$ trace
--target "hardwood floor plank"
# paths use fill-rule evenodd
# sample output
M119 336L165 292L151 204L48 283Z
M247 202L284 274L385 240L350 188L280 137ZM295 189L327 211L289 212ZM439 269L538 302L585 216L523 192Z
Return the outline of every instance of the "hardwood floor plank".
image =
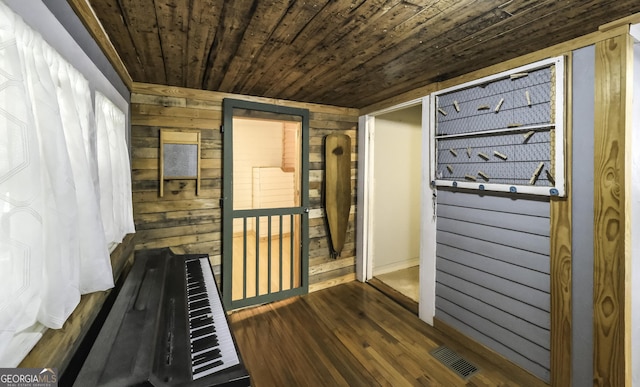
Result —
M467 352L458 345L454 350L480 368L479 372L467 380L461 378L431 356L430 351L442 345L455 345L450 339L371 286L354 281L299 297L234 312L228 316L245 364L251 375L254 386L416 386L512 386L527 385L523 380L512 380L513 376L493 365L490 360Z
M419 377L425 374L424 363L426 359L432 359L429 352L439 346L442 342L425 334L421 340L415 341L415 331L406 328L406 319L417 320L416 318L379 292L370 292L370 288L364 288L367 301L366 307L362 308L361 295L356 295L346 298L347 303L338 303L333 305L327 302L315 303L323 309L318 309L319 318L334 329L340 331L353 342L362 344L373 364L364 364L378 370L387 371L380 375L383 379L391 381L392 385L409 384L414 384ZM443 373L451 373L444 366L438 363L432 363L433 367ZM331 300L340 296L340 290L332 287ZM455 384L457 380L448 377L447 383ZM342 318L347 324L339 324ZM378 354L386 354L379 358Z
M297 346L299 359L304 359L303 364L314 369L318 375L313 376L305 372L309 382L319 382L325 385L341 385L348 386L365 378L370 379L370 375L360 373L360 364L354 361L353 357L348 354L335 338L319 320L315 318L311 310L305 304L298 304L299 308L279 309L279 316L285 319L292 319L298 329L292 333L297 336L301 330L311 329L316 335L298 335L303 341ZM338 348L337 354L325 349L332 347ZM323 343L324 338L330 338L329 342ZM346 360L343 364L341 359ZM309 324L310 320L314 323Z

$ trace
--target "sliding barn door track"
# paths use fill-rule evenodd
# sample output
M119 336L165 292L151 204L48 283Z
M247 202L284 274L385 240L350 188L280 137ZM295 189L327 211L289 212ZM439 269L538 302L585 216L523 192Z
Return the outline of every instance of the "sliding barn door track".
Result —
M441 346L430 352L432 356L453 371L459 376L464 379L467 379L479 371L477 367L463 358L446 346Z

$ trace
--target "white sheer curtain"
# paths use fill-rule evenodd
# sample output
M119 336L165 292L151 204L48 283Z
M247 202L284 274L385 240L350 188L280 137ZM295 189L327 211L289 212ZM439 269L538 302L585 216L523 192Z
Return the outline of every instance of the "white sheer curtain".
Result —
M124 235L133 231L129 161L124 142L125 114L104 108L94 117L89 82L4 4L0 2L0 360L14 334L38 322L50 328L60 328L78 303L81 294L107 289L114 286L108 247L110 243L121 241ZM99 160L105 152L109 154L109 163L115 165L110 183L101 181L105 167ZM100 195L116 214L103 226ZM108 142L106 148L96 135L96 127L105 126ZM114 194L108 186L127 191ZM102 104L108 106L103 95L97 95Z
M134 227L131 194L131 185L129 156L125 140L126 136L126 125L124 113L102 94L98 92L95 99L97 132L97 142L98 164L101 198L101 210L107 241L112 244L121 242L126 234L135 232Z

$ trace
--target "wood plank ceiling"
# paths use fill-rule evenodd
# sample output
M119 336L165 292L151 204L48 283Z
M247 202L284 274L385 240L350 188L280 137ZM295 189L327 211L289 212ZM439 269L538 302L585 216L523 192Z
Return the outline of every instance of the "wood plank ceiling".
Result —
M640 11L640 0L295 0L89 0L134 81L350 107L361 108L424 85L456 76L559 43L597 30L598 26Z

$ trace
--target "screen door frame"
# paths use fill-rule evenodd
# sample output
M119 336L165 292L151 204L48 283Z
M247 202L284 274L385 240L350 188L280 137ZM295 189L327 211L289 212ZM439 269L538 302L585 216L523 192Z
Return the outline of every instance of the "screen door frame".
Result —
M309 140L309 111L304 109L226 98L223 102L223 194L221 199L222 213L222 231L223 235L222 246L222 287L223 301L227 310L270 302L308 293L309 259L308 249L309 239ZM296 247L300 258L299 273L300 282L299 286L259 295L257 289L255 296L232 300L234 219L245 219L250 211L252 216L280 216L283 209L273 209L235 210L233 203L233 165L234 161L233 150L233 121L235 109L251 110L299 117L301 122L300 165L299 183L300 191L299 206L284 209L287 215L299 216L300 220L297 228L300 244Z

